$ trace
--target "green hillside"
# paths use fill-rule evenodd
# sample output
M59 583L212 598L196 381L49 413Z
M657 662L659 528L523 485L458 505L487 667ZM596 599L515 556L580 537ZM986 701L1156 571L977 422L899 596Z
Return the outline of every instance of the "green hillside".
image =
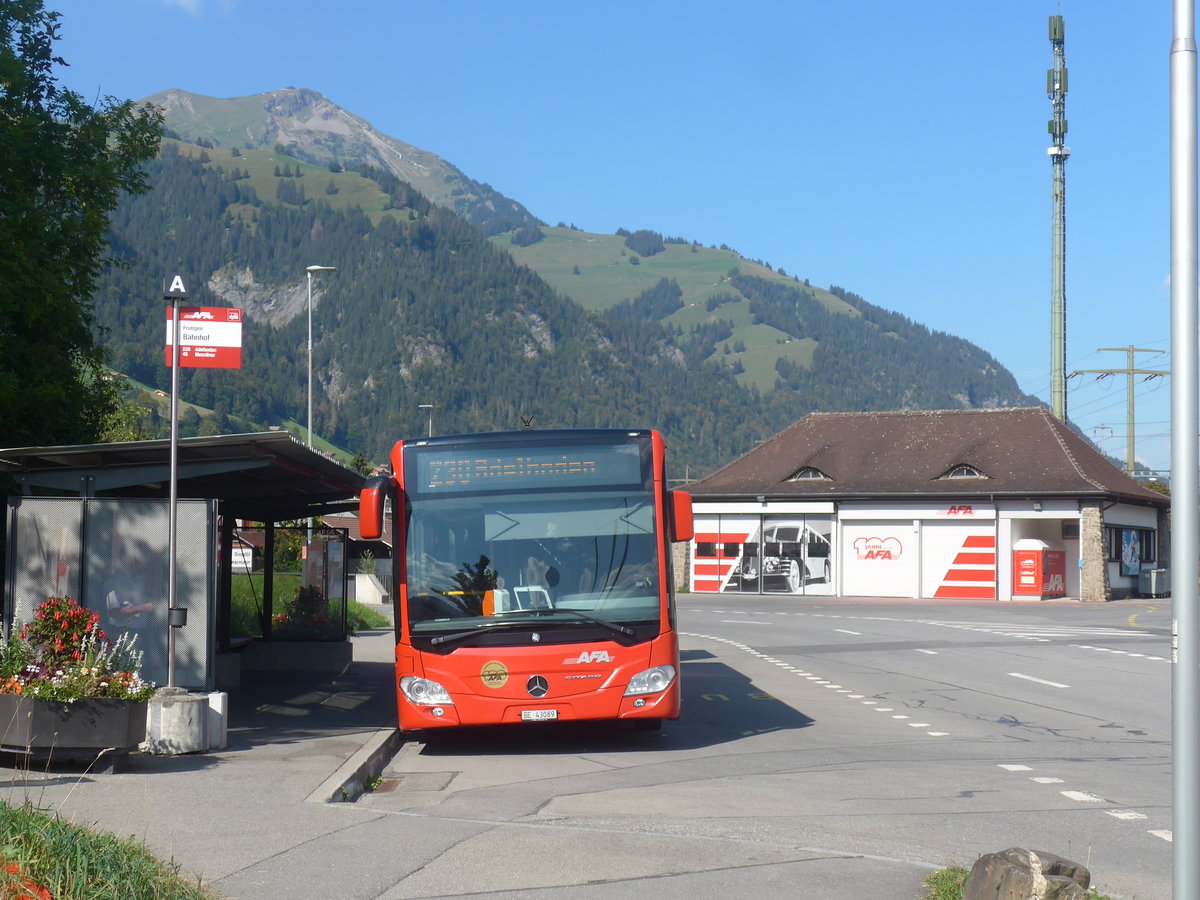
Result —
M810 338L796 337L756 321L747 298L731 284L730 272L735 270L766 281L806 288L832 311L858 317L858 309L828 291L800 284L796 278L778 272L729 250L688 243L665 243L662 252L642 258L627 248L624 236L595 234L568 227L542 227L543 239L526 247L513 243L513 231L493 238L520 262L535 270L547 283L590 310L601 311L653 287L663 277L674 281L682 290L683 307L663 320L664 325L687 333L696 326L725 319L734 325L730 337L713 345L706 359L737 370L736 379L744 387L754 387L765 394L775 388L779 378L775 369L779 361L810 368L817 342ZM710 299L728 299L717 309L708 309Z

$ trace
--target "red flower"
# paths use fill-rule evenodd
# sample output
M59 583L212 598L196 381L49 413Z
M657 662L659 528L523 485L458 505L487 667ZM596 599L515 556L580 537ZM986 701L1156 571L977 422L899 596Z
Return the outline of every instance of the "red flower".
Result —
M15 883L5 883L3 896L4 900L54 900L47 887L38 885L29 878L21 875L20 867L14 863L8 863L7 868L8 875L17 876L20 880Z

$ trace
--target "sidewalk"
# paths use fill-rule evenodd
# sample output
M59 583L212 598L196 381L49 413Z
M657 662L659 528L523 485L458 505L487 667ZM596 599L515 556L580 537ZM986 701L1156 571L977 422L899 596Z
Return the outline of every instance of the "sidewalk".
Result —
M312 884L239 885L237 873L347 826L345 812L332 814L328 801L357 796L366 777L379 772L399 748L393 683L394 636L390 628L366 631L352 638L354 661L344 675L297 673L243 676L241 687L229 692L229 732L226 750L174 757L133 754L122 772L114 774L89 774L80 767L35 771L0 766L0 799L12 806L25 803L60 814L64 819L142 841L160 858L174 861L185 872L198 874L224 896L243 897L275 895L311 896ZM4 766L19 765L12 756L0 757Z

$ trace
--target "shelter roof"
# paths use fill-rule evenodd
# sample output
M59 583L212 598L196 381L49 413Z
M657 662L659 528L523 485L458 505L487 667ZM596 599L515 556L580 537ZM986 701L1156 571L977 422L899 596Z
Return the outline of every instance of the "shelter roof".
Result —
M1009 409L810 414L707 477L687 487L697 497L743 497L861 499L936 496L1106 497L1159 506L1169 505L1169 499L1143 486L1118 468L1075 432L1041 408L1013 408Z
M362 475L331 458L300 443L285 432L259 433L182 438L178 441L177 486L178 497L221 500L224 512L238 518L268 521L302 518L351 507L365 480ZM170 440L153 440L98 444L0 449L0 470L16 480L24 493L56 491L85 496L145 497L166 498L170 491Z

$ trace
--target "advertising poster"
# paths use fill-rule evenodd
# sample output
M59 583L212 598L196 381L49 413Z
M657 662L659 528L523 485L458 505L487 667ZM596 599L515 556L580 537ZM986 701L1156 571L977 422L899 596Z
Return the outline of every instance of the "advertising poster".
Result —
M1124 576L1135 576L1141 571L1141 539L1140 532L1135 529L1122 529L1121 537L1122 545L1120 573Z

